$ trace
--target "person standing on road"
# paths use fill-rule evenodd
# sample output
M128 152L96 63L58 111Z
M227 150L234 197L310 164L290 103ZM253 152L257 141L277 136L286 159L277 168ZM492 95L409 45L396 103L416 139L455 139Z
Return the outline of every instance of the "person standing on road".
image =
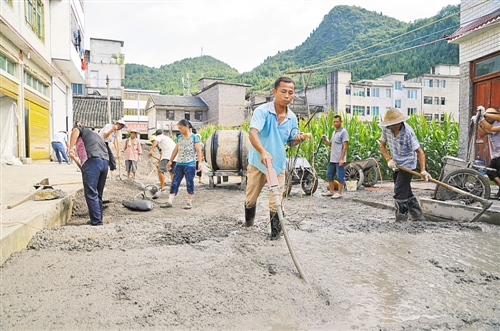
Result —
M167 165L167 169L171 169L173 161L177 156L177 161L174 172L174 179L172 183L168 202L165 203L164 208L168 208L172 207L174 199L178 192L179 186L184 176L186 179L186 184L188 195L188 199L184 209L192 209L192 200L194 196L194 179L196 171L201 171L202 165L202 156L199 137L196 135L196 131L187 119L183 119L178 122L178 129L181 134L177 138L177 142L170 159ZM195 166L198 160L198 168Z
M132 172L133 179L136 180L136 174L138 162L142 153L142 147L139 139L136 138L139 133L139 131L132 129L130 132L130 137L126 139L124 145L125 159L125 163L127 174L127 179L130 179L130 175Z
M157 136L153 141L152 146L148 154L149 156L153 156L153 152L156 146L158 146L160 150L160 158L158 168L158 176L160 184L160 188L162 191L165 190L165 175L164 175L167 171L170 172L170 178L172 183L174 178L175 161L172 162L172 166L168 171L167 165L171 159L172 153L176 145L174 141L168 136L164 135L162 129L157 129L153 135Z
M331 196L332 199L336 199L341 198L345 180L345 166L349 137L348 132L342 126L342 120L339 115L335 115L333 122L335 130L330 140L327 140L327 136L323 134L321 138L327 145L331 147L330 156L330 160L327 169L327 176L329 187L329 191L322 194L324 196ZM338 181L337 188L338 192L334 193L334 180L336 174Z
M70 162L66 153L66 149L69 147L68 140L67 132L64 131L60 131L55 134L51 143L51 145L57 158L59 164L62 164L62 158L69 166Z
M286 150L283 144L296 145L306 138L299 133L297 116L287 107L294 98L295 83L290 77L280 77L275 81L273 90L274 100L260 106L255 110L251 120L249 137L251 145L248 156L247 181L245 204L245 226L253 226L255 217L257 200L267 180L266 176L267 170L266 159L271 159L273 168L277 174L280 190L280 196L282 196L285 182ZM271 240L280 239L281 227L274 196L270 194L269 201L271 228Z
M491 159L488 167L494 169L486 172L488 178L499 186L499 190L496 196L500 201L500 112L493 108L488 108L483 113L479 120L478 132L480 137L488 135L489 150ZM475 121L475 116L472 117Z
M117 168L116 159L109 145L111 142L114 146L116 152L119 153L120 150L118 144L118 140L116 136L116 132L126 127L125 123L122 119L115 121L115 124L107 124L99 131L99 135L103 138L106 144L108 150L109 158L110 175L113 179L114 175L114 172ZM120 157L118 153L118 158Z
M89 212L90 219L89 223L94 226L98 226L103 225L103 202L102 198L108 172L109 160L108 150L102 137L98 134L87 128L80 126L75 126L71 132L69 148L69 155L73 160L75 157L75 144L80 137L85 151L85 155L79 155L82 165L82 178L85 197Z
M380 140L380 150L382 155L386 160L388 165L394 172L394 196L396 209L395 214L396 222L408 221L408 213L413 220L425 220L423 216L421 208L417 199L413 194L411 187L412 174L408 172L398 169L398 165L414 171L418 162L420 167L422 178L426 181L432 178L426 170L426 160L425 155L419 143L411 126L404 122L410 117L405 115L395 108L391 108L386 113L383 121L379 125L383 128ZM392 159L387 151L386 146L388 144L392 155Z

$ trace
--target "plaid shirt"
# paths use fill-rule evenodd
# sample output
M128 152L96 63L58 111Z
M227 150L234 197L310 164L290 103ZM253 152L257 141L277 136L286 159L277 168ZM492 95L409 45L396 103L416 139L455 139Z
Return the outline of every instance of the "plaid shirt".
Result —
M416 151L420 146L413 130L407 123L403 122L403 125L399 134L396 138L392 131L388 127L384 127L380 140L387 143L392 154L393 160L399 165L408 169L412 170L416 169L417 161L417 156Z

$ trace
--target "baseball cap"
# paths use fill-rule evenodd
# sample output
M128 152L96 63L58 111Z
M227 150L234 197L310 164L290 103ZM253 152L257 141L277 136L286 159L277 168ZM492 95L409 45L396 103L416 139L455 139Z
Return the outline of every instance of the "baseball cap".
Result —
M154 134L155 135L159 135L163 134L163 130L161 129L157 129Z
M115 122L115 123L120 124L124 127L126 127L125 121L122 119L120 119Z

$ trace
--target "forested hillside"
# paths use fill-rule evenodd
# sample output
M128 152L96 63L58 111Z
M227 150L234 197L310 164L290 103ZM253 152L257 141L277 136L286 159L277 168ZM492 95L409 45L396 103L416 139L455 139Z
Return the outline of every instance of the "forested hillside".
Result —
M288 71L302 68L314 70L310 86L315 86L326 82L326 73L338 69L344 69L353 71L353 80L372 79L393 72L404 72L408 74L405 78L411 78L429 72L430 67L437 64L458 64L458 45L450 44L441 38L445 35L449 35L459 28L459 15L451 15L459 12L459 6L446 6L433 17L417 20L411 23L407 23L355 6L336 6L327 14L319 25L302 44L291 50L281 52L264 60L262 64L248 72L241 74L226 64L210 56L187 59L157 68L151 68L143 65L133 64L126 64L126 75L123 83L124 87L160 90L162 94L183 94L182 78L189 74L192 94L198 90L198 79L202 77L222 78L229 82L238 82L252 85L251 91L270 91L274 80Z

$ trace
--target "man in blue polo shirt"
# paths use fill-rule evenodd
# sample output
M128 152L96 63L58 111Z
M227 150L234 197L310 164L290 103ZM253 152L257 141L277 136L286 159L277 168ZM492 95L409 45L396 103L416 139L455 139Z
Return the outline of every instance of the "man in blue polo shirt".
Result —
M257 198L267 181L265 159L269 157L272 159L272 165L278 176L278 180L282 196L285 179L286 156L285 143L292 145L298 144L306 138L300 134L296 115L288 107L294 96L295 82L286 76L276 79L272 92L274 96L274 101L261 105L255 110L251 120L249 137L251 144L248 156L247 181L245 207L245 226L252 226L254 222ZM277 211L277 206L271 194L269 203L271 224L271 239L276 241L280 236L281 228Z

